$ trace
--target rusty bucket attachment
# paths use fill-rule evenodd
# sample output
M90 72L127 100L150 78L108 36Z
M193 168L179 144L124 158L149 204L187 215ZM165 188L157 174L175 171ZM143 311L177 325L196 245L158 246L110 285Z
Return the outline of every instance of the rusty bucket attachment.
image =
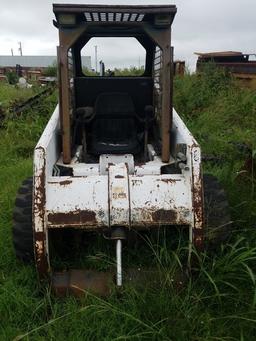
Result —
M52 288L55 295L59 297L72 296L79 298L85 296L88 292L94 295L102 297L107 297L116 289L124 288L132 286L138 291L142 290L143 291L150 287L159 287L160 283L164 283L166 281L159 269L153 268L142 268L138 267L136 268L129 268L123 273L124 285L118 285L116 275L112 272L101 272L93 270L72 270L64 272L55 272L52 276ZM179 271L174 274L172 278L169 278L175 290L180 291L184 286L188 278L185 271Z
M67 295L72 295L76 297L82 297L88 292L94 295L105 297L111 294L116 289L118 290L130 285L139 290L144 290L148 287L159 287L159 284L165 282L162 272L157 268L143 268L139 267L135 268L127 268L124 272L122 268L122 241L126 239L126 231L121 227L112 229L109 239L116 241L116 268L108 272L102 272L94 270L85 270L81 269L77 270L71 270L63 272L53 272L52 279L52 286L54 293L58 296L63 297ZM177 282L179 286L183 284L184 276L175 274L170 280L176 286Z
M96 295L104 297L110 295L111 291L111 287L113 287L114 275L109 272L102 272L91 270L71 270L64 272L54 272L52 276L52 287L53 291L57 296L62 297L69 295L77 297L81 297L85 295L86 291Z

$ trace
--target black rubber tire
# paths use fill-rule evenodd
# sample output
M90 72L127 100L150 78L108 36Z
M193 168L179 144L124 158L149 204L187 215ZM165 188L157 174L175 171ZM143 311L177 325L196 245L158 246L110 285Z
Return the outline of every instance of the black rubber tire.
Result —
M13 213L13 243L15 252L17 258L25 263L29 263L34 261L33 242L32 214L32 197L33 179L29 178L24 180L21 186L18 190L15 202Z
M203 177L204 195L204 207L205 229L205 241L207 246L211 248L215 248L226 242L229 238L231 234L232 230L232 224L230 214L229 206L226 194L223 188L218 179L214 176L206 173Z

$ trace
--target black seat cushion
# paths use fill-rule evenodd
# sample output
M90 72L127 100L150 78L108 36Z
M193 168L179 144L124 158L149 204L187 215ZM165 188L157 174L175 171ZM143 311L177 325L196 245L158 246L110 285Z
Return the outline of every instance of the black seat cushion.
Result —
M88 132L88 151L93 154L98 155L106 153L119 154L128 153L137 154L141 149L137 132L137 125L135 111L131 97L126 93L104 93L99 95L96 101L94 110L95 114L94 118L89 127Z

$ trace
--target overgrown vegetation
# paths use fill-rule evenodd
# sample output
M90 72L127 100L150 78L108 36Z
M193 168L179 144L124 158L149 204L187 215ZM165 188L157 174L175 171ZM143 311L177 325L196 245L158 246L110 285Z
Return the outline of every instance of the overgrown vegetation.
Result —
M7 79L9 83L9 84L14 85L18 82L19 77L17 76L16 72L10 71L6 74L7 78Z
M24 89L21 90L19 87L5 83L1 83L0 86L0 107L6 110L8 110L9 106L14 102L21 102L31 97L38 91L37 87L28 88Z
M144 67L140 67L140 68L133 66L129 67L131 68L126 68L122 69L116 68L113 70L115 76L140 76L145 72Z
M144 67L140 67L140 68L133 66L128 67L130 68L122 68L124 69L117 68L111 69L113 70L107 69L105 71L105 75L108 76L141 76L144 72ZM89 76L100 76L100 75L99 71L97 74L94 70L90 70L87 68L83 68L83 71L84 75Z
M204 155L212 156L218 163L205 163L204 167L205 171L209 171L219 177L227 189L233 212L233 218L236 222L235 226L253 228L253 223L255 223L256 212L255 189L255 170L256 138L256 96L255 91L243 87L222 69L216 69L214 65L209 64L200 75L187 75L183 78L176 78L175 83L175 92L174 100L176 110L181 113L189 128L194 134L201 145Z
M256 281L255 274L256 248L255 217L256 213L255 182L255 171L252 166L242 169L246 160L255 156L256 142L255 112L256 108L256 96L253 91L241 88L227 75L211 67L199 76L191 75L175 79L175 107L183 117L193 133L202 145L203 153L214 157L214 162L204 162L204 170L218 176L227 190L230 201L234 230L228 245L223 245L215 254L206 252L197 256L199 261L197 274L187 279L184 285L179 286L173 279L182 267L182 257L186 251L181 245L171 250L168 240L163 236L158 244L145 241L149 251L148 261L157 266L161 273L161 280L156 282L151 278L147 278L147 284L140 288L128 286L121 293L114 290L110 298L104 299L88 295L79 302L73 298L58 299L50 294L50 288L38 284L35 269L31 266L24 266L15 259L11 238L12 210L16 191L22 180L32 174L32 149L55 106L56 94L41 103L36 112L27 112L15 120L8 119L0 132L0 204L1 208L0 227L0 340L7 340L56 340L238 340L254 340L256 325ZM113 254L103 254L101 249L90 248L88 256L96 262L107 262ZM136 259L136 265L143 263L144 259L141 249L133 251L125 248L123 258Z
M49 66L43 71L43 75L47 77L57 77L57 62L53 62L53 64Z

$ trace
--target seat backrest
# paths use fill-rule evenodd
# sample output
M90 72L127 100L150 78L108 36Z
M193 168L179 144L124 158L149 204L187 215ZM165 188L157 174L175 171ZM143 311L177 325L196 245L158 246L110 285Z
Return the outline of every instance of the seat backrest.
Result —
M110 153L114 153L118 154L123 153L132 153L136 154L140 151L140 147L137 134L136 116L133 102L129 94L125 93L111 92L113 93L102 93L97 97L94 108L94 117L89 127L88 142L88 150L93 154L98 155Z
M116 92L112 92L108 93L103 93L98 96L96 100L95 105L94 111L96 117L103 116L106 118L106 116L111 117L116 117L116 119L119 115L121 120L123 117L121 116L127 116L131 117L135 115L135 110L132 99L128 93Z

